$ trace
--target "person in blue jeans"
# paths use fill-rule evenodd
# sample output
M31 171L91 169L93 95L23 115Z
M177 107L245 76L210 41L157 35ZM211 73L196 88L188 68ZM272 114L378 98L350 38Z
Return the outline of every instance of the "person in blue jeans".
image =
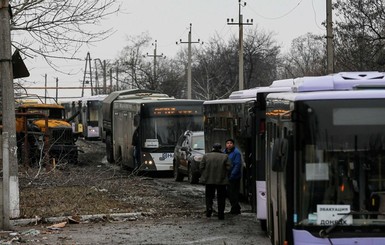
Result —
M229 183L227 187L228 197L231 205L231 209L230 213L237 215L241 213L241 208L239 204L239 197L240 185L242 170L242 158L239 149L235 147L234 140L232 139L226 139L226 146L223 153L226 153L231 161L232 165L229 175Z

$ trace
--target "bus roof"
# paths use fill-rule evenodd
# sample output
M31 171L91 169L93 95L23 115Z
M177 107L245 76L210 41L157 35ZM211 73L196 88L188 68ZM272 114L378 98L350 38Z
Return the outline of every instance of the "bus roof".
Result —
M181 102L186 103L186 104L190 102L194 104L197 103L203 103L203 101L201 100L181 99L177 99L173 97L162 98L161 96L160 98L154 97L142 97L144 98L130 99L123 99L115 101L115 103L123 103L142 104L142 103L146 104L157 103L155 104L170 103L177 103Z
M257 99L253 97L252 98L234 99L224 99L212 100L204 101L203 105L210 104L239 104L246 103L250 101L254 101Z
M158 91L142 89L132 89L130 90L123 90L111 92L103 101L103 103L109 104L111 103L120 97L124 95L137 94L141 94L146 93L150 94L155 93L159 93Z
M379 72L342 72L340 73L325 76L311 77L304 77L293 79L292 91L288 92L273 94L269 94L267 98L284 99L292 101L305 100L315 100L338 99L356 99L360 98L364 99L377 98L385 98L385 81L384 74Z
M119 100L170 100L170 99L172 100L176 98L170 96L166 94L158 93L135 93L137 94L121 95L116 99Z
M222 104L241 103L245 103L249 101L252 101L257 99L257 94L260 93L272 93L290 91L292 86L293 86L293 79L285 79L283 80L277 80L273 82L270 86L261 87L257 87L249 89L237 91L232 92L229 98L225 99L213 100L205 101L204 104Z
M280 100L299 101L316 100L347 99L385 99L385 90L373 89L375 90L365 90L331 91L327 91L329 92L321 91L301 93L289 93L291 92L283 93L273 93L268 95L266 99L275 99Z
M384 74L376 71L372 71L370 72L342 72L325 76L311 77L304 77L293 79L293 92L321 91L342 90L351 90L363 85L366 86L383 86L385 89L385 83Z
M83 97L79 98L79 100L84 101L102 101L109 95L105 94L98 94L100 95L95 95Z

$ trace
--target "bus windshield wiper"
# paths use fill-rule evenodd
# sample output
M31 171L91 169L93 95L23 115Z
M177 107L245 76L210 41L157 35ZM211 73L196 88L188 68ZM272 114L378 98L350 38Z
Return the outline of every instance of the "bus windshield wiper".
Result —
M193 148L193 150L204 150L204 148L202 148L196 147L198 148Z
M325 230L324 229L320 230L319 234L321 238L327 238L331 231L345 220L348 216L353 215L385 215L385 213L379 212L361 211L351 211L347 213L338 213L338 215L345 215L338 220L332 225Z
M175 148L175 145L169 144L163 144L159 145L159 148Z

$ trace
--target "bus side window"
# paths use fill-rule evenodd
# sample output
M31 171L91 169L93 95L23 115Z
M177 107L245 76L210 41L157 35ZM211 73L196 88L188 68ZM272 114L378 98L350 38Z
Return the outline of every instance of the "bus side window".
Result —
M385 192L374 192L373 194L372 192L370 199L369 210L372 211L381 213L377 218L385 219L385 215L383 215L385 212Z

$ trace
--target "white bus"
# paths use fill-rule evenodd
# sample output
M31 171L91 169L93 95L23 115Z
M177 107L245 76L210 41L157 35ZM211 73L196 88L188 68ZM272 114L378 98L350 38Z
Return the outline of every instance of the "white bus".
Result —
M125 90L111 93L103 102L103 129L106 134L106 152L108 161L117 163L126 168L133 169L137 167L141 171L173 171L173 156L175 146L180 135L187 130L197 131L201 131L203 126L202 105L204 101L196 100L176 99L167 95L155 91L145 90Z
M102 104L103 100L108 96L106 95L95 95L91 96L83 97L77 99L61 102L61 103L65 108L67 118L72 118L71 122L74 133L78 133L79 135L83 137L87 140L99 140L104 139L102 132L102 125L103 121L102 112Z
M265 169L264 151L265 147L265 126L265 98L268 93L280 92L289 90L292 82L288 80L286 81L277 81L267 87L260 87L233 92L227 99L205 101L203 105L204 123L204 129L206 152L211 151L210 147L216 142L220 143L224 146L226 139L231 138L235 140L235 145L242 152L244 164L243 173L243 179L241 182L241 195L250 202L253 212L256 212L257 218L260 222L264 230L266 226L267 211L266 204Z
M271 93L267 96L266 123L267 149L266 147L268 204L268 233L274 245L292 245L317 244L321 245L376 244L385 244L385 80L384 73L376 72L346 72L326 76L297 78L292 80L294 85L291 92L281 93Z

